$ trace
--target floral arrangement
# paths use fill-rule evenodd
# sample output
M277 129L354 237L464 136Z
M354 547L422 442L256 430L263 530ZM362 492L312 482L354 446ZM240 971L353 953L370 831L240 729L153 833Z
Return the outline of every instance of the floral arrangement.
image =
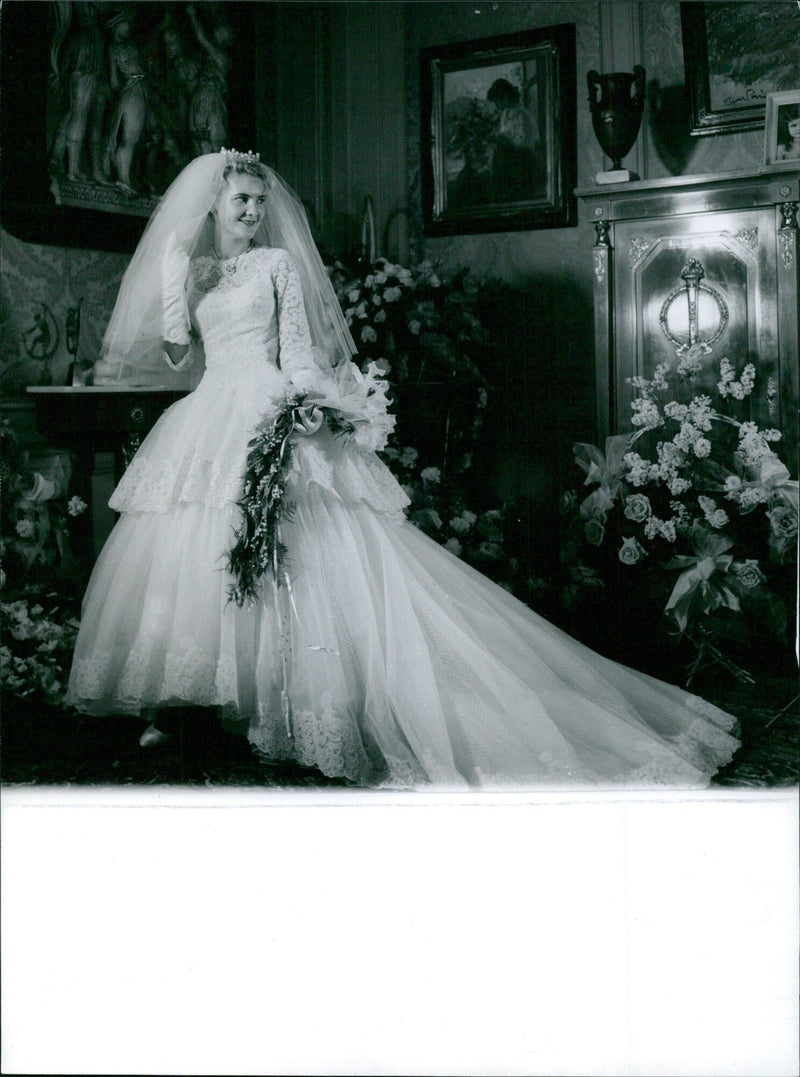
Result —
M44 472L30 470L10 423L4 419L0 425L0 487L2 491L2 567L0 571L0 588L33 588L41 584L48 586L55 571L62 576L72 571L75 565L69 538L70 523L86 511L87 505L80 497L65 498L70 476L61 456L56 456Z
M325 423L334 435L347 438L357 447L377 451L384 448L396 421L388 412L387 384L374 363L369 364L365 373L348 360L329 373L309 376L304 391L291 393L276 416L270 415L258 426L250 442L242 496L238 503L242 513L241 522L234 531L234 542L228 553L227 569L235 579L229 590L229 599L241 606L258 598L262 576L271 573L275 583L279 583L286 550L280 539L280 521L291 516L292 506L286 496L286 487L292 463L295 438L315 433Z
M379 258L376 263L354 270L337 261L330 271L336 291L359 351L357 361L364 365L375 364L388 380L397 403L398 431L394 446L397 455L386 460L393 469L408 441L415 441L421 467L438 466L449 481L473 468L475 450L484 433L494 365L503 361L495 337L488 325L492 313L507 307L513 290L494 281L480 282L465 269L446 277L428 260L411 270Z
M0 582L4 597L1 607L4 643L0 651L0 686L18 696L60 705L78 623L76 617L82 580L79 563L72 550L71 529L88 507L79 496L67 497L69 474L60 455L41 471L31 470L9 421L0 423L0 488L0 520L2 527ZM75 582L75 598L70 602L70 583Z
M492 391L492 374L506 361L508 322L513 321L519 294L495 279L480 281L465 269L446 276L429 260L412 269L379 258L374 264L349 269L339 261L330 270L337 294L359 350L357 359L384 372L398 401L398 430L381 455L412 500L407 514L412 523L454 553L526 599L539 582L525 578L520 560L509 553L507 538L510 507L493 503L480 493L489 486L477 473L490 456L485 427Z
M444 381L484 386L486 381L477 363L487 345L487 332L480 316L480 284L466 269L447 277L443 276L434 264L426 260L412 270L380 258L374 265L365 267L356 273L341 262L336 262L331 271L337 295L359 351L359 363L376 361L395 385Z
M508 570L517 567L508 563L505 554L505 512L497 507L476 512L468 507L463 485L445 477L439 467L429 466L419 469L417 449L408 446L401 449L390 445L382 454L403 486L411 501L408 513L409 520L455 555L463 559L491 575L499 575L504 585L510 591L513 586Z
M719 360L716 408L709 395L691 390L702 358L688 349L674 370L667 363L657 366L651 379L639 377L630 380L638 394L632 403L632 433L607 438L604 454L593 445L575 445L575 460L586 474L585 484L595 487L583 500L573 491L565 497L563 507L572 514L571 547L573 579L595 588L603 585L603 572L581 562L583 543L600 550L609 543L615 550L617 563L632 574L629 582L660 603L676 634L694 647L687 684L706 663L719 663L741 680L753 679L726 651L726 645L741 637L745 622L762 625L778 636L786 634L786 605L771 585L782 565L793 559L798 533L798 486L774 450L782 435L777 429L764 429L741 415L755 385L755 368L749 362L738 375L729 358Z
M7 643L0 647L0 688L25 699L40 699L51 705L62 706L66 680L79 621L65 612L57 604L47 610L39 603L23 598L12 602L0 604ZM47 601L51 602L58 597L53 594L47 596Z

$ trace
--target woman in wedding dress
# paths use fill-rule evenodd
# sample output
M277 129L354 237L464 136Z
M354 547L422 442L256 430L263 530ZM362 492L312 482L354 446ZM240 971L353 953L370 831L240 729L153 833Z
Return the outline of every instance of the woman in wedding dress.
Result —
M155 212L125 276L104 343L104 367L130 379L164 361L175 370L206 367L195 390L163 413L133 460L109 502L121 515L101 554L87 588L67 701L86 713L147 715L181 705L212 706L268 760L291 760L363 786L466 788L666 785L701 788L734 753L733 718L695 696L599 656L554 627L412 526L404 517L407 496L369 445L334 436L313 407L297 408L286 494L294 509L280 519L280 541L287 555L280 577L265 572L257 599L241 603L231 600L232 579L225 556L243 516L240 506L250 438L285 413L286 401L322 391L349 369L355 348L295 195L253 155L224 151L196 158L177 178ZM143 734L144 745L158 743L165 735L155 722Z

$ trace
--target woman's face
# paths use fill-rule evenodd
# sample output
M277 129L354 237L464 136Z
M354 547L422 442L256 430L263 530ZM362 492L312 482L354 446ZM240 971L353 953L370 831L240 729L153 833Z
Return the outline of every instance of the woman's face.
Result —
M228 177L215 205L215 217L218 240L251 242L263 217L265 200L265 186L261 180L254 176L234 173Z
M796 117L788 120L787 127L790 138L796 140L800 135L800 117Z

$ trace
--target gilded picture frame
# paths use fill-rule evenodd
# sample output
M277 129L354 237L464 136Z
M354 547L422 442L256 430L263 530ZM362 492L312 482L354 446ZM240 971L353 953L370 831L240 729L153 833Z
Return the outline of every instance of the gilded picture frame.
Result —
M691 110L691 134L695 136L714 135L760 129L764 127L767 95L774 92L791 89L797 82L797 10L794 4L762 0L758 2L683 2L680 7L685 75Z
M545 28L425 49L421 52L421 176L424 228L428 236L567 227L578 223L573 191L576 180L575 24L563 24Z

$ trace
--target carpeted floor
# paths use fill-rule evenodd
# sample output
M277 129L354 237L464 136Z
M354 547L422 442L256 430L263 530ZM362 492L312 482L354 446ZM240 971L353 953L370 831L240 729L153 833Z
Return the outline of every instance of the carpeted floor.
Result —
M189 710L171 740L155 748L142 749L137 742L146 722L128 717L95 718L47 707L12 706L3 721L2 779L4 784L149 785L277 786L282 787L346 786L347 782L330 780L317 771L290 765L268 765L260 761L244 738L224 733L214 711Z
M122 785L255 786L288 788L347 787L346 781L329 779L317 771L288 764L268 765L260 761L243 738L224 733L214 711L188 712L179 732L165 745L144 751L137 743L145 724L137 718L92 718L7 697L3 701L2 742L2 782L7 785ZM730 765L715 777L714 785L730 787L778 787L799 784L800 719L796 681L788 677L745 689L731 683L704 694L740 719L742 747Z

